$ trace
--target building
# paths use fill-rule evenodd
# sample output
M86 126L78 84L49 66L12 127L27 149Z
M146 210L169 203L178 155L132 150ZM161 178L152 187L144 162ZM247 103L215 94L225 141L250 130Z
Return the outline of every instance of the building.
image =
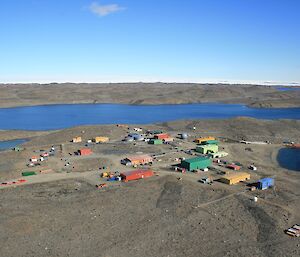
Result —
M196 148L196 152L198 152L204 154L213 153L217 153L218 151L218 145L212 144L207 144L209 145L205 145L197 146Z
M125 182L133 180L144 179L142 178L152 177L154 174L155 173L151 170L136 170L132 171L122 172L120 175L123 181Z
M78 151L81 156L85 156L90 155L92 154L92 150L88 148L84 148L82 149L81 149Z
M220 158L228 156L228 153L224 151L218 151L220 152L213 153L209 153L209 156L213 158Z
M78 143L82 142L82 139L79 135L78 137L74 137L72 141L74 143Z
M154 135L158 134L162 134L164 132L161 130L152 130L154 131L149 131L150 134L154 134Z
M154 139L161 139L161 140L171 137L166 133L160 133L162 134L158 134L154 135Z
M18 147L14 147L13 149L15 152L19 152L24 150L24 148L20 147L16 146Z
M37 156L33 156L30 158L30 162L34 163L38 162L38 157Z
M188 134L184 132L185 133L181 133L180 135L182 140L183 139L187 139L188 138Z
M201 145L209 145L213 144L218 145L219 143L219 141L217 140L206 140L208 141L203 141L202 140Z
M160 145L158 144L163 144L163 141L160 139L151 139L149 142L149 144Z
M122 160L121 159L121 164L123 164L127 166L143 165L148 164L153 162L153 158L149 155L138 155L134 156L128 157Z
M274 186L274 178L262 178L264 179L260 179L257 184L257 188L261 190L264 190Z
M187 160L182 160L180 166L185 169L189 171L191 171L199 169L204 169L210 167L212 163L211 159L207 157L195 157L197 158L185 159Z
M250 174L245 172L239 172L237 173L231 173L227 174L221 178L220 177L220 182L230 185L236 184L240 182L245 181L250 179Z
M143 141L144 140L144 136L140 134L136 133L131 133L127 136L130 137L134 140L137 141Z
M134 138L132 137L126 137L124 140L124 141L129 142L133 142L134 140Z
M205 141L213 140L217 140L215 139L217 138L210 136L206 137L202 137L195 139L195 143L200 144Z
M107 137L97 136L99 137L96 137L92 140L96 143L104 143L109 141L109 138Z
M163 141L165 143L173 142L174 140L174 138L172 137L167 137L169 138L164 138Z
M226 166L229 170L230 169L237 171L241 169L241 166L234 164L230 164Z

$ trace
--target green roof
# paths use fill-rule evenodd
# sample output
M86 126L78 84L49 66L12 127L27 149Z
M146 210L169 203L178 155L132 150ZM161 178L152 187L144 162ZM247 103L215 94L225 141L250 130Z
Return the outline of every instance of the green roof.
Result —
M210 159L208 157L204 157L198 156L200 157L197 157L189 159L183 160L188 163L192 163L205 160Z

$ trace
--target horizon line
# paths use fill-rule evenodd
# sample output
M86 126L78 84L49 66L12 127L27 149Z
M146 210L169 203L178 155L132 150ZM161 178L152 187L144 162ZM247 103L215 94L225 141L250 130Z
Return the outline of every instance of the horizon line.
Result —
M75 81L63 80L56 80L58 81L52 80L28 81L24 82L18 81L0 82L0 85L24 84L41 84L39 85L48 84L70 84L68 83L75 84L133 84L142 83L144 84L149 83L153 84L157 83L176 84L216 84L239 85L251 85L274 86L281 86L279 85L288 86L300 86L300 82L288 82L266 81L240 80L216 80L212 79L204 80L177 80L127 80L129 81L123 80L115 80L99 81L95 80L89 81L73 80Z

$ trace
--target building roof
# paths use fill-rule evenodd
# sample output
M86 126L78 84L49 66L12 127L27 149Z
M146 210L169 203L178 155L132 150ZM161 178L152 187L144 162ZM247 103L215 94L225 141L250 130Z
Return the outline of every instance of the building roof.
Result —
M151 159L153 158L149 155L143 154L145 155L138 155L127 157L127 159L131 161L134 160L142 160L147 159Z
M127 176L133 175L146 173L150 172L153 173L153 171L151 170L145 170L141 169L139 170L125 171L121 173L122 175Z
M192 158L184 160L184 162L190 163L206 160L210 158L208 157L204 157L200 156L198 157Z
M229 173L223 176L222 178L230 180L233 179L241 177L250 177L250 174L245 172L238 172L234 173Z
M215 144L208 144L206 145L200 145L196 147L199 148L212 148L210 147L214 148L219 146Z

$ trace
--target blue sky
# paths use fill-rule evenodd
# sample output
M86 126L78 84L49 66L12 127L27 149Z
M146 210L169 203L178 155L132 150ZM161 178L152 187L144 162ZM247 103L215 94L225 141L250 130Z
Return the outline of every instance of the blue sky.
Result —
M81 0L0 0L0 82L29 82L72 81L76 82L157 81L252 81L300 82L300 0L294 0L141 0L101 0L97 1Z

